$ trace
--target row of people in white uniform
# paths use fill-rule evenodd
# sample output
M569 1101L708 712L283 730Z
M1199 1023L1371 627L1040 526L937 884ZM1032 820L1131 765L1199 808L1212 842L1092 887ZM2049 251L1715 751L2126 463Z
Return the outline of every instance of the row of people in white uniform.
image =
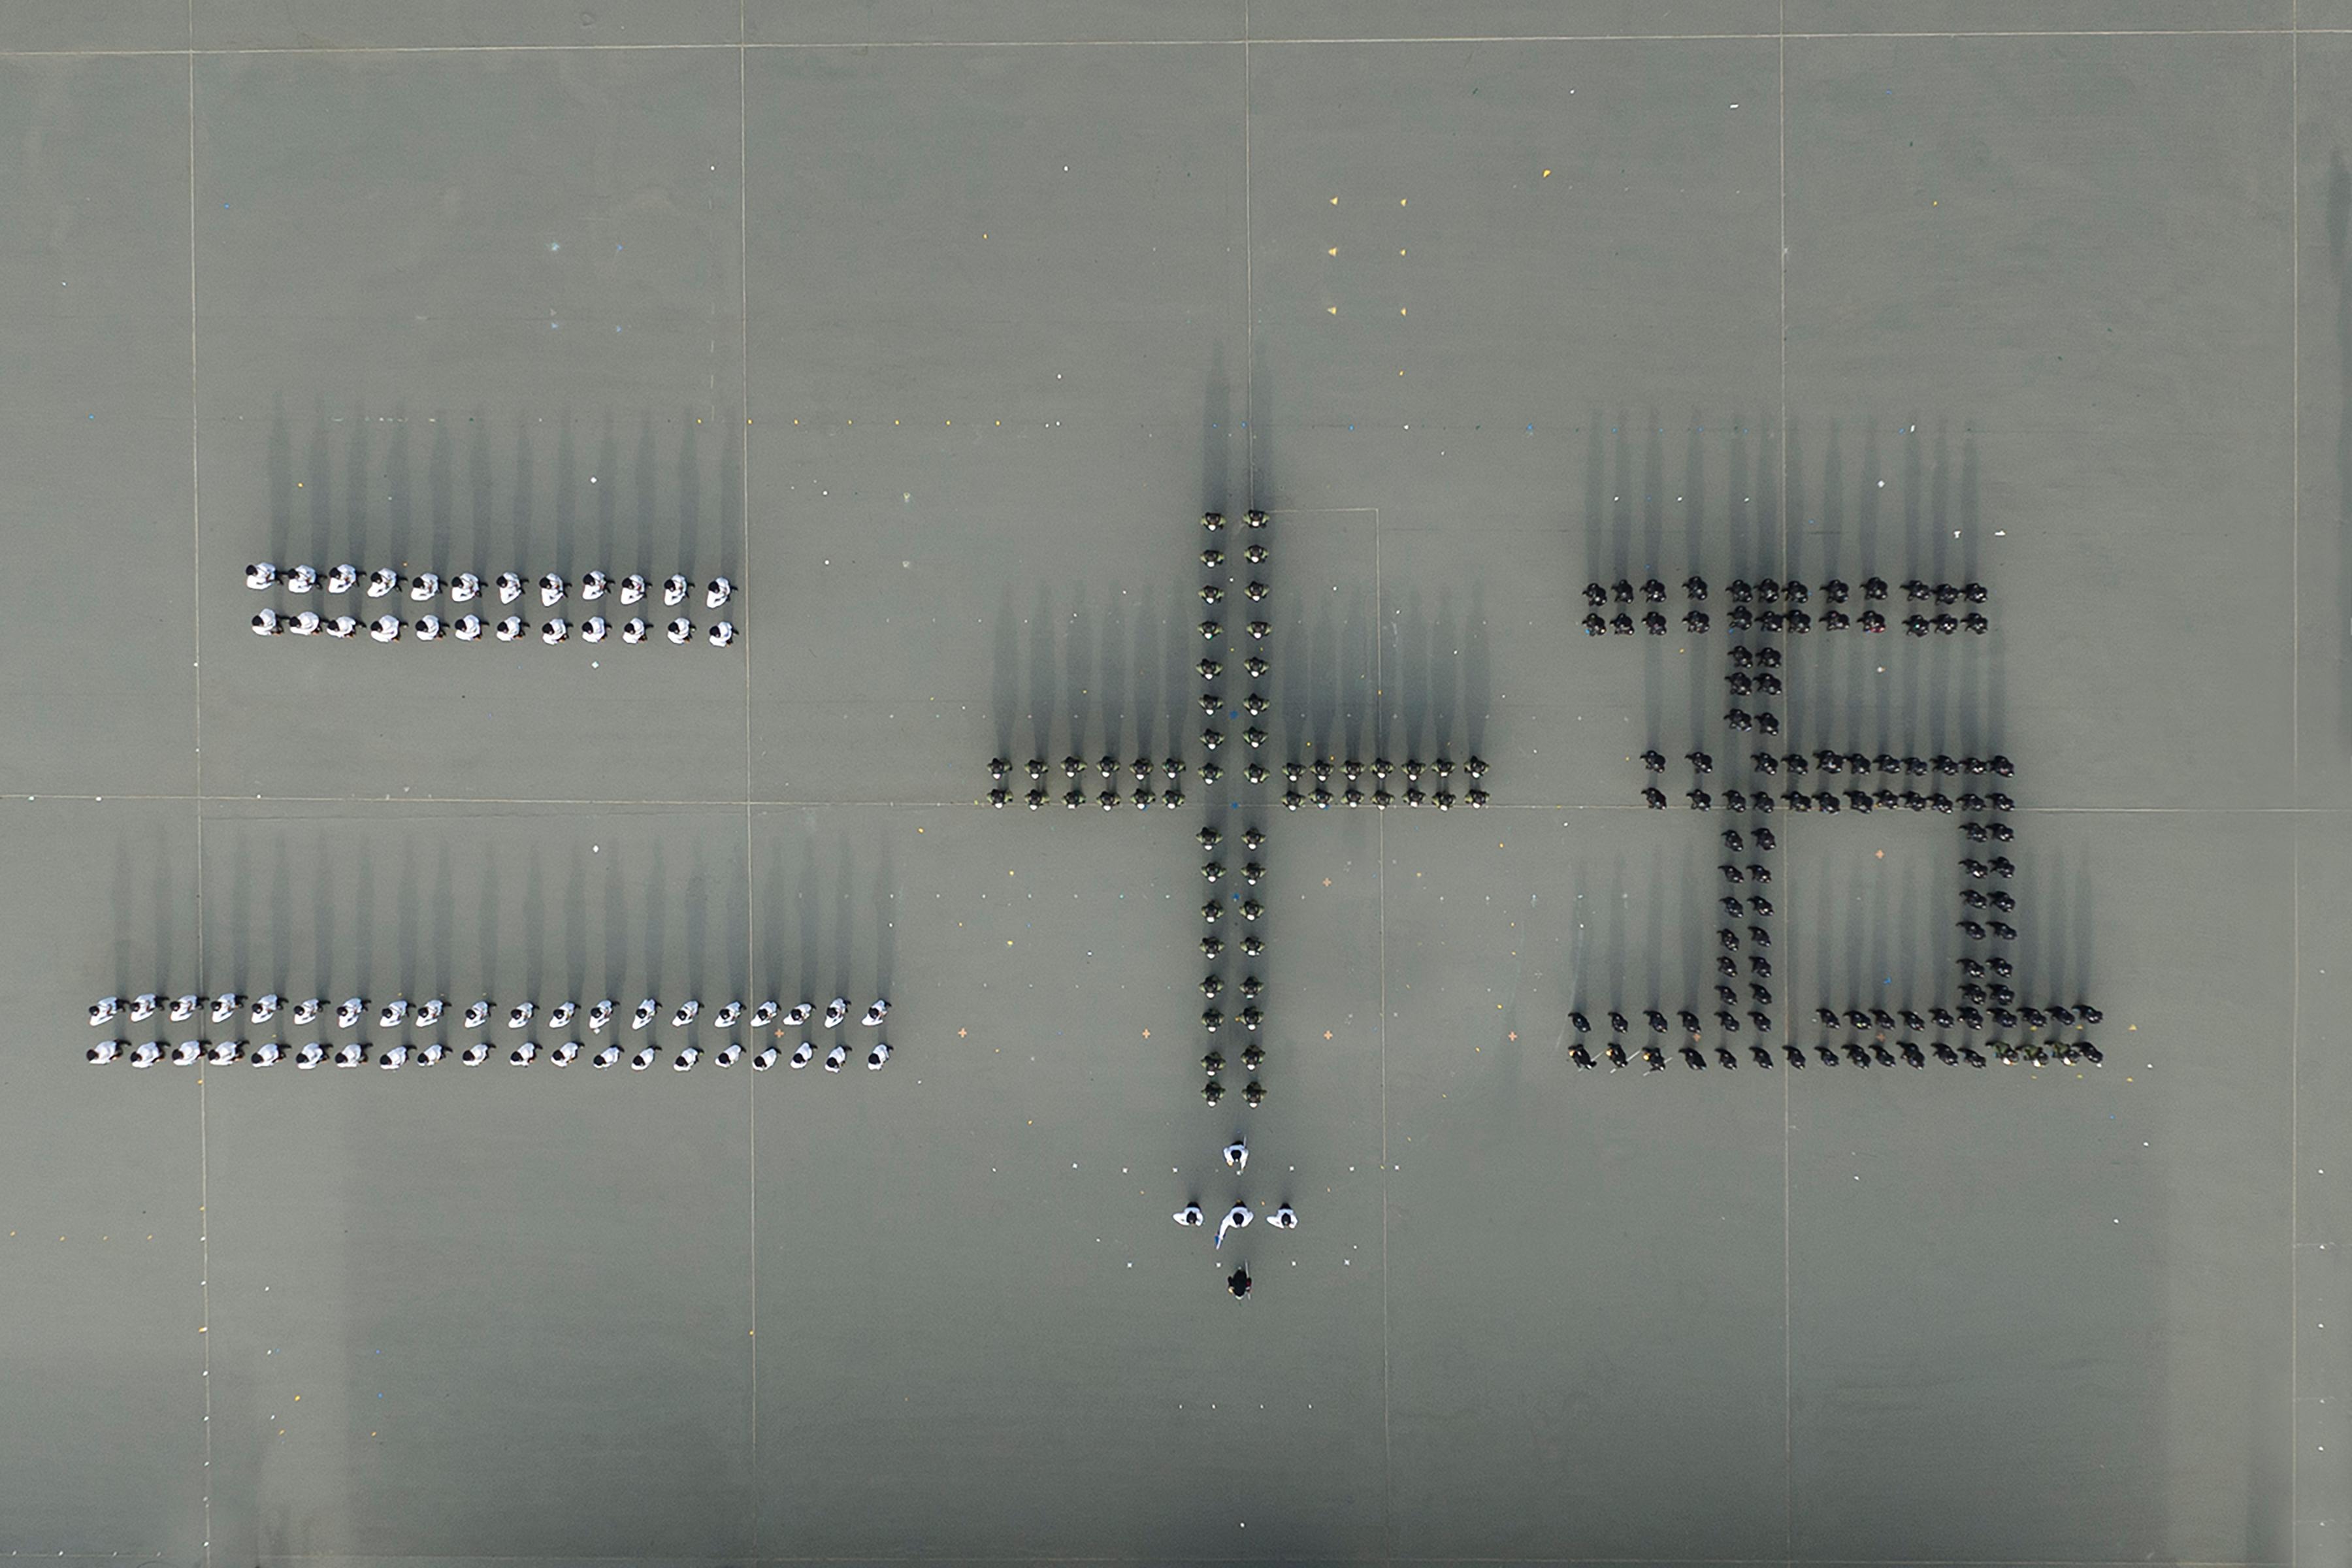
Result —
M399 616L385 615L365 624L348 615L321 616L308 610L288 615L266 608L251 618L251 629L259 637L322 635L343 639L354 638L363 630L378 643L397 642L413 626ZM478 641L487 633L509 643L529 636L533 627L520 616L510 616L488 624L471 613L446 619L428 613L412 624L417 639L430 642L447 637L465 642ZM601 643L616 632L623 643L634 645L646 642L653 628L643 617L632 617L616 627L602 616L589 616L575 627L583 642ZM539 627L540 639L551 647L570 640L575 625L559 615ZM670 643L683 645L692 642L698 628L689 618L675 617L665 629ZM725 647L734 642L737 633L730 621L721 620L709 626L704 633L709 646Z
M1244 1227L1253 1223L1257 1216L1245 1202L1237 1201L1221 1219L1214 1246L1220 1249L1228 1232ZM1199 1204L1191 1203L1172 1215L1178 1224L1189 1226L1202 1226L1205 1223L1205 1214ZM1297 1218L1290 1205L1284 1203L1266 1217L1269 1224L1279 1228L1297 1228Z
M408 578L394 568L380 568L362 579L356 567L347 564L333 566L323 577L310 565L281 567L267 562L247 565L245 581L255 591L278 586L297 594L319 589L337 595L362 587L367 598L396 597L404 588L410 599L424 604L446 593L452 604L464 604L495 592L501 604L513 604L529 591L524 578L512 571L498 574L488 584L473 572L460 572L446 579L429 570ZM612 594L624 606L643 602L656 586L641 574L632 573L617 579L592 570L573 584L558 573L548 573L536 582L541 604L551 608L574 591L583 601L594 602ZM678 606L693 593L693 584L684 575L671 574L657 585L666 605ZM706 607L718 609L729 602L734 587L727 577L711 578L704 591Z
M245 1060L260 1068L289 1062L299 1069L313 1069L330 1061L340 1068L366 1067L371 1059L369 1046L358 1042L335 1046L313 1040L296 1048L277 1041L248 1046L245 1041L131 1042L109 1039L89 1048L85 1058L95 1066L127 1060L133 1068L149 1068L167 1060L174 1066L233 1065ZM450 1058L450 1047L442 1042L389 1047L373 1058L380 1069L395 1070L410 1064L427 1068ZM509 1065L526 1068L543 1058L555 1067L567 1067L582 1058L583 1043L572 1039L545 1051L536 1041L525 1041L508 1055ZM751 1058L754 1071L768 1071L783 1059L797 1071L817 1059L814 1043L803 1041L787 1059L776 1046L766 1047ZM478 1040L457 1053L456 1059L464 1066L482 1066L490 1059L492 1047ZM732 1041L708 1054L715 1066L726 1068L743 1058L747 1047ZM672 1058L673 1071L690 1071L706 1054L701 1047L689 1045ZM625 1056L618 1045L606 1045L587 1060L599 1069L619 1065ZM847 1045L836 1043L822 1058L825 1071L839 1072L851 1056ZM659 1060L660 1051L647 1045L627 1059L633 1070L646 1071ZM877 1041L866 1058L868 1070L879 1070L893 1054L888 1043Z
M291 1002L273 993L249 998L233 992L211 998L190 993L168 999L152 992L128 999L104 996L89 1007L89 1024L99 1027L121 1016L135 1023L163 1012L173 1022L186 1021L208 1010L212 1023L227 1023L249 1006L251 1022L266 1024L285 1009L292 1024L305 1026L320 1017L330 1004L318 996ZM745 1004L733 1000L715 1009L707 1022L717 1028L731 1027L740 1020L754 1028L776 1026L797 1028L815 1019L827 1030L845 1024L854 1007L846 997L835 996L820 1016L812 1003L801 1000L788 1008L773 999L758 1004L745 1019ZM436 996L414 1005L403 996L384 1003L376 1017L380 1027L433 1026L444 1016L446 1003ZM368 1017L369 999L353 996L332 1005L338 1027L358 1027ZM616 1024L619 1005L608 997L588 1006L583 1022L592 1034ZM460 1022L467 1030L488 1027L498 1010L492 1001L478 1000L467 1006ZM505 1019L508 1028L522 1029L541 1016L536 1001L511 1004ZM656 1023L664 1007L658 999L648 997L638 1003L628 1023L640 1031ZM566 1000L545 1012L545 1026L562 1029L583 1014L579 1003ZM702 1016L703 1003L691 998L677 1005L668 1020L673 1027L687 1027ZM891 1009L887 999L876 999L860 1020L865 1026L878 1026Z
M1218 1227L1215 1247L1221 1248L1227 1233L1251 1225L1257 1216L1245 1202L1237 1201L1224 1215ZM1220 1151L1227 1168L1238 1175L1245 1171L1249 1152L1244 1140L1237 1136ZM1199 1203L1193 1200L1172 1215L1179 1225L1196 1227L1205 1225L1205 1214ZM1290 1204L1284 1202L1267 1217L1268 1223L1279 1228L1295 1228L1298 1222Z

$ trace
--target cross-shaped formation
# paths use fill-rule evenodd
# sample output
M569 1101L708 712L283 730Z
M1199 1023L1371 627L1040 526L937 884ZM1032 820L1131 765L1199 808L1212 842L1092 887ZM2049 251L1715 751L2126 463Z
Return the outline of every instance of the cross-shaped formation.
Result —
M1271 593L1273 513L1252 510L1236 531L1220 512L1203 514L1200 595L1206 615L1196 627L1203 650L1194 668L1202 721L1197 777L1223 805L1244 812L1237 869L1226 862L1235 849L1216 820L1204 821L1197 835L1209 894L1200 910L1206 931L1199 942L1209 969L1203 979L1203 1100L1215 1107L1227 1094L1223 1041L1235 1028L1246 1038L1238 1058L1246 1082L1240 1094L1251 1109L1264 1102L1265 1038L1271 1037L1258 960L1265 951L1266 911L1255 894L1267 874L1263 858L1274 809L1480 808L1487 805L1486 762L1472 754L1458 765L1465 784L1458 796L1453 789L1456 763L1443 751L1433 761L1309 757L1303 743L1277 765L1265 760L1275 738L1267 731L1270 624L1260 616ZM1102 786L1090 802L1109 812L1127 803L1139 810L1179 808L1187 802L1181 781L1194 767L1181 739L1158 764L1146 754L1125 765L1112 753L1095 763ZM1000 755L990 763L992 805L1043 811L1056 803L1047 758L1030 758L1026 795L1014 795L1013 762ZM1057 803L1068 811L1090 805L1085 784L1090 764L1074 753L1058 764L1066 784ZM1235 755L1229 729L1239 728L1239 776L1228 774L1223 760ZM1244 961L1239 979L1228 980L1227 960L1235 947ZM1134 777L1132 795L1120 794L1122 773ZM1224 934L1229 916L1240 929L1231 943ZM1245 1268L1230 1282L1247 1289ZM1388 787L1401 776L1401 795ZM1278 771L1283 793L1272 794Z

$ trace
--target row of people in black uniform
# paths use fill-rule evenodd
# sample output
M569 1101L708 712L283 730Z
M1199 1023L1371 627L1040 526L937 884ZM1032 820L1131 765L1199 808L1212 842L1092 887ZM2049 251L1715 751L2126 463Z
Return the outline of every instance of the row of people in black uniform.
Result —
M1746 605L1735 605L1725 619L1729 630L1805 633L1813 629L1816 619L1803 610L1751 612ZM1582 627L1589 636L1632 636L1638 628L1654 637L1666 637L1670 626L1664 614L1654 610L1645 613L1639 626L1626 611L1606 618L1596 609L1583 617ZM1971 611L1963 616L1909 615L1898 623L1907 635L1923 638L1930 634L1953 635L1964 629L1979 636L1990 631L1990 622L1980 612ZM1890 624L1884 613L1865 609L1858 618L1834 608L1825 611L1818 621L1822 630L1843 630L1857 626L1865 633L1884 633ZM1708 613L1693 608L1681 618L1686 633L1702 636L1712 628Z
M1981 795L1970 790L1953 798L1939 792L1894 791L1883 787L1873 792L1852 788L1843 792L1783 790L1777 801L1792 812L1833 815L1845 808L1864 813L1875 809L1934 810L1940 813L2011 812L2016 805L2011 797L1997 790ZM1720 792L1720 804L1728 811L1769 814L1776 809L1775 796L1763 790L1744 791L1733 786ZM1684 793L1692 810L1711 810L1719 797L1702 787L1695 787ZM1664 810L1669 803L1664 793L1653 784L1643 788L1641 797L1652 810Z
M1901 756L1883 752L1874 756L1858 752L1842 752L1825 747L1810 754L1755 752L1748 759L1755 769L1769 777L1784 768L1794 776L1816 770L1825 774L1878 773L1894 775L1956 777L1961 775L2014 777L2015 764L2004 755L1955 758L1940 752L1932 757ZM1712 773L1715 762L1709 752L1695 749L1684 758L1697 773ZM1664 773L1668 760L1654 748L1644 751L1640 758L1648 773Z
M1780 1048L1790 1068L1802 1070L1811 1058L1832 1068L1845 1062L1858 1068L1895 1066L1898 1060L1916 1068L1925 1068L1928 1055L1947 1065L1986 1068L1988 1056L1970 1043L1955 1047L1940 1039L1925 1047L1907 1039L1895 1042L1892 1050L1882 1041L1847 1042L1841 1052L1826 1043L1817 1045L1811 1059L1802 1047L1790 1043ZM1989 1042L1985 1049L2005 1065L2104 1064L2104 1053L2089 1040L2055 1038L2043 1042ZM1633 1057L1613 1039L1604 1047L1603 1058L1613 1070L1629 1066L1636 1055L1649 1073L1664 1070L1666 1051L1654 1046L1643 1047ZM1704 1070L1709 1065L1706 1052L1693 1043L1677 1047L1683 1063L1692 1070ZM1759 1043L1747 1047L1754 1065L1767 1071L1777 1065L1771 1049ZM1579 1068L1590 1070L1599 1065L1591 1052L1580 1042L1570 1047L1570 1058ZM1727 1045L1712 1048L1717 1064L1728 1070L1739 1067L1738 1054Z
M1753 584L1737 578L1726 586L1726 596L1737 605L1781 603L1799 606L1811 601L1811 590L1800 580L1780 583L1768 576ZM1989 602L1990 593L1983 584L1929 584L1914 578L1899 585L1907 602L1951 605L1964 601L1978 605ZM1636 587L1622 578L1608 589L1596 582L1588 584L1583 591L1587 605L1597 609L1613 601L1622 605L1634 602ZM1831 579L1821 585L1822 597L1830 605L1843 605L1850 601L1852 590L1843 580ZM1865 602L1886 602L1892 591L1884 580L1873 575L1860 586ZM1709 590L1705 578L1694 574L1682 584L1685 597L1696 604L1707 601ZM1641 598L1654 604L1664 603L1668 595L1665 585L1654 577L1639 585Z

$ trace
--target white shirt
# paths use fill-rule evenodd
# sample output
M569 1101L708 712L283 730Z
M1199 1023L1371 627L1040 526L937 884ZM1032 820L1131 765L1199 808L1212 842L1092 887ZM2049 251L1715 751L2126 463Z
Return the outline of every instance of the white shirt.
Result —
M776 1047L771 1046L766 1047L754 1058L753 1064L754 1070L763 1072L769 1070L775 1065L780 1054Z
M1220 1247L1224 1237L1228 1231L1244 1227L1250 1224L1255 1216L1245 1205L1237 1203L1225 1215L1219 1226L1216 1245Z
M557 1047L551 1054L551 1059L554 1065L561 1067L567 1066L577 1058L582 1047L577 1041L567 1041Z
M528 630L527 624L519 617L509 616L500 621L495 628L496 635L500 641L513 641Z
M813 1043L804 1041L795 1051L790 1059L791 1065L796 1070L804 1068L814 1057L814 1048Z
M836 1027L848 1016L849 1005L845 998L837 997L828 1005L824 1018L824 1026L828 1028Z
M566 589L565 580L561 576L551 573L540 579L539 587L543 606L552 606L560 603L564 596Z
M730 622L721 621L709 627L708 640L711 646L718 647L729 646L735 638L735 630Z
M593 570L583 575L580 586L581 596L585 600L592 601L602 598L608 592L611 580L600 571Z
M599 643L605 639L608 629L607 622L600 616L592 616L582 626L582 636L583 640L592 643Z
M491 1010L488 1002L478 1002L469 1005L463 1016L464 1026L470 1028L478 1028L488 1022Z
M440 590L440 580L436 574L428 571L418 574L412 582L410 588L410 595L413 600L422 602L431 600Z
M416 634L420 640L438 640L443 634L444 626L439 617L430 613L420 617L415 625Z
M740 1016L743 1010L740 1001L730 1001L717 1011L712 1019L714 1026L724 1028L732 1026Z
M469 614L458 618L453 628L455 637L459 640L478 640L482 634L482 624L478 616Z
M631 1060L632 1070L644 1071L650 1068L656 1058L656 1053L652 1047L648 1047L637 1053Z
M287 627L295 635L309 636L317 634L321 628L321 618L314 612L305 610L296 615Z
M1174 1213L1172 1216L1176 1223L1190 1226L1202 1226L1204 1223L1203 1212L1197 1204L1192 1204Z
M449 589L449 596L453 603L465 603L476 598L480 595L481 585L478 577L469 572L461 572L452 580Z
M408 1047L404 1045L395 1045L383 1054L379 1063L380 1069L388 1070L396 1070L405 1063L408 1056Z
M1223 1154L1226 1163L1237 1173L1245 1169L1248 1152L1244 1142L1237 1140L1223 1148Z
M276 1065L283 1054L283 1047L277 1042L269 1042L255 1047L251 1058L251 1065L257 1067L267 1067Z
M1268 1224L1280 1228L1296 1228L1298 1223L1294 1210L1286 1203L1268 1217Z
M460 1058L461 1064L471 1067L482 1065L487 1061L488 1054L488 1046L480 1042L475 1042L467 1047Z
M691 1022L699 1013L700 1005L698 1000L690 999L679 1005L671 1020L672 1027L682 1027Z
M348 639L355 636L359 625L353 617L346 615L336 616L323 623L323 629L327 635L339 638Z
M259 590L266 589L278 581L278 571L273 563L262 563L248 565L246 574L246 580L249 588Z
M674 1070L683 1072L690 1069L701 1055L698 1047L689 1046L681 1051L673 1062Z
M298 1026L310 1024L318 1016L323 1005L321 999L310 998L296 1004L291 1012L291 1021Z
M729 579L721 576L713 579L708 587L706 597L707 608L719 608L725 605L731 596L732 586Z
M887 1042L877 1042L868 1057L866 1065L870 1070L879 1070L891 1055L891 1048Z
M278 634L284 629L279 617L274 610L265 609L252 618L251 626L256 635L266 637Z
M440 998L433 998L421 1005L416 1011L416 1022L421 1026L430 1026L437 1023L444 1011L445 1005Z
M509 572L499 574L496 579L496 586L501 604L509 604L520 597L523 592L523 583L517 574Z
M334 566L327 575L325 586L329 593L346 593L358 583L359 575L356 568L347 563Z
M285 579L285 585L289 592L305 593L311 591L317 585L318 578L314 568L307 565L297 565Z
M103 1065L118 1059L122 1052L123 1042L109 1040L91 1047L87 1053L87 1058L91 1064Z
M366 1059L363 1048L356 1044L347 1044L338 1048L335 1058L338 1068L354 1068L363 1065Z
M647 591L647 586L645 577L633 573L621 580L619 595L622 605L633 605L644 600Z
M541 631L542 642L551 647L568 639L570 633L568 623L561 616L546 621Z
M372 637L381 643L390 643L397 640L403 629L403 623L399 618L385 615L373 622L370 628Z
M419 1066L431 1066L440 1061L446 1054L446 1047L442 1043L433 1042L422 1047L416 1055Z
M562 1028L567 1026L579 1010L576 1002L567 1000L551 1011L547 1021L551 1028Z
M876 1026L879 1025L889 1011L889 1005L887 1000L877 1000L870 1005L862 1021L864 1026Z
M526 1067L535 1060L539 1047L535 1042L525 1041L510 1054L509 1062L512 1066Z
M682 604L691 586L683 576L673 574L664 580L664 604L673 606Z
M348 1028L357 1026L364 1016L364 1002L357 997L346 1000L337 1006L337 1020L339 1026Z
M609 1024L615 1012L615 1005L608 999L598 1002L590 1009L587 1021L592 1032L599 1032Z
M510 1010L506 1026L510 1028L520 1028L527 1025L536 1013L535 1003L527 1001L517 1005Z
M610 1067L618 1061L621 1054L617 1047L608 1045L601 1050L593 1059L593 1065L601 1069Z
M642 619L633 618L623 626L622 635L624 642L633 645L642 643L647 633L647 626Z
M657 999L648 998L642 1001L635 1009L632 1020L632 1028L642 1029L649 1026L657 1015L658 1009Z
M376 570L371 576L367 592L369 597L384 597L397 591L400 582L400 575L394 569L384 568Z
M672 621L668 626L667 635L673 644L683 645L691 639L694 630L692 623L682 616Z
M830 1072L838 1072L847 1057L847 1049L845 1046L836 1044L828 1053L823 1065Z

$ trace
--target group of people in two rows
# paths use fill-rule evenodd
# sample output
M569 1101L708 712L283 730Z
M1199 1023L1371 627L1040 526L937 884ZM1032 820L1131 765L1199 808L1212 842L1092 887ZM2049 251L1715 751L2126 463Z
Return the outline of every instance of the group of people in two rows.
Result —
M1768 577L1753 584L1736 579L1726 588L1732 605L1725 620L1730 630L1805 633L1814 628L1815 619L1804 607L1814 591L1801 581L1780 582ZM1899 585L1907 601L1919 607L1899 623L1906 633L1916 637L1967 631L1981 636L1990 628L1986 616L1973 608L1957 617L1942 607L1987 603L1990 593L1982 584L1930 584L1915 579ZM1669 594L1664 584L1653 577L1638 587L1623 578L1609 587L1593 581L1583 589L1589 611L1581 623L1588 635L1632 635L1638 629L1661 637L1669 631L1666 615L1654 607L1646 612L1638 625L1623 607L1610 618L1601 613L1610 605L1631 605L1638 595L1651 605L1663 605ZM1849 603L1853 590L1845 583L1832 578L1819 589L1827 606L1817 623L1825 630L1842 630L1857 625L1867 633L1885 632L1889 624L1885 612L1866 606L1857 618L1840 607ZM1695 606L1708 598L1708 584L1696 574L1682 585L1692 606L1682 618L1685 631L1696 636L1710 630L1710 614ZM1888 600L1892 591L1885 580L1874 575L1860 585L1865 606ZM1940 609L1932 616L1924 612L1930 603Z
M499 574L487 584L475 574L463 571L446 580L429 570L407 578L392 567L380 568L363 578L353 565L336 565L322 576L312 566L258 563L247 566L246 584L257 591L281 585L287 592L341 594L361 591L369 598L395 598L404 588L410 600L425 604L446 594L453 608L495 594L501 605L511 605L528 592L523 577L511 571ZM533 629L519 614L489 621L469 611L445 618L428 612L410 623L387 613L363 622L352 615L263 609L250 622L256 634L355 637L363 630L376 642L393 643L412 630L420 640L478 641L486 633L502 641L519 641ZM542 606L557 607L572 593L590 604L614 595L624 607L645 602L656 587L637 573L616 579L593 570L574 584L551 572L536 584ZM654 629L645 618L632 616L615 626L600 614L589 614L575 626L583 642L599 643L616 633L625 644L646 642ZM693 592L692 583L674 574L656 585L666 605L678 607ZM575 624L558 614L539 627L540 640L551 646L570 640ZM702 594L708 609L726 606L735 591L729 578L712 578ZM693 641L698 627L682 615L672 619L664 631L673 644ZM710 646L727 647L737 636L731 621L721 619L704 630Z

